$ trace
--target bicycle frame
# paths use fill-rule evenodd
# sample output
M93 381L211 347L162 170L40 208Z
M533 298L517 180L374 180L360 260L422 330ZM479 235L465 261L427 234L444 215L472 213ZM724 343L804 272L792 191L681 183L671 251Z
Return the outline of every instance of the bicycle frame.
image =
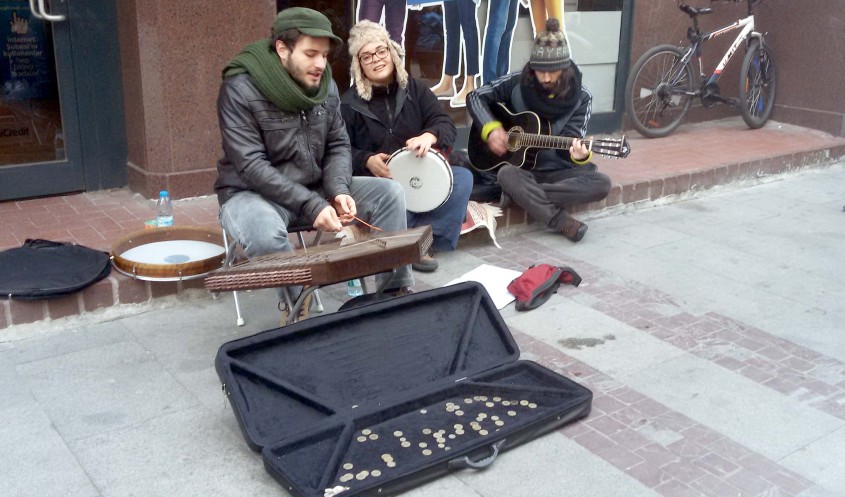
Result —
M702 36L700 43L711 39L738 28L742 27L742 29L717 65L713 73L706 84L714 83L720 78L723 71L729 61L733 56L740 45L754 30L754 18L753 14L745 18L725 27ZM701 67L700 53L696 53L699 60L699 67Z
M708 33L701 34L690 32L691 45L687 49L678 65L680 69L690 62L694 56L698 61L698 73L702 83L701 88L718 81L724 69L739 47L741 43L751 37L762 37L760 33L754 32L754 14L749 10L749 15L729 25ZM710 77L706 79L701 58L701 47L704 42L742 27L736 38L723 56ZM672 83L676 83L682 77L683 71L679 70ZM701 90L690 94L697 97L701 94Z

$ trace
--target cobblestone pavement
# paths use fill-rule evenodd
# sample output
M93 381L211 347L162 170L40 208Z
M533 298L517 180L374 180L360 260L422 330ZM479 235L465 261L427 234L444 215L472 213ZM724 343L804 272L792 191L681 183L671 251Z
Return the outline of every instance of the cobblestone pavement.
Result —
M417 291L438 287L484 263L519 270L539 262L570 266L584 279L579 288L564 286L538 310L517 313L511 304L501 312L521 349L521 358L533 360L590 388L595 396L589 417L506 452L486 471L461 470L407 492L412 497L708 496L817 497L845 496L845 288L845 266L841 262L845 237L845 166L839 165L779 177L748 188L730 187L669 205L594 214L586 239L575 245L554 233L539 231L503 238L499 250L481 232L454 253L438 254L439 271L418 276ZM261 456L247 448L212 365L220 344L277 326L279 316L269 290L241 294L247 326L235 328L231 295L214 300L197 292L154 306L139 306L138 314L88 322L80 318L60 326L28 325L8 328L0 352L0 496L93 496L288 495L263 469ZM346 290L337 284L321 291L328 313L338 308Z

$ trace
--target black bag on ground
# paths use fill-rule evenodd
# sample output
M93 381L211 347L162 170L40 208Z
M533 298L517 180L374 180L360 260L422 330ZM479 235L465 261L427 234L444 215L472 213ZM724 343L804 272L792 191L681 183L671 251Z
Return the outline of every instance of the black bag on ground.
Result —
M106 277L110 271L110 254L79 245L39 239L27 239L22 247L10 249L0 252L0 295L4 298L29 299L43 299L62 296L82 289Z
M214 364L247 444L262 454L266 471L294 497L391 496L458 469L488 469L501 453L588 415L592 401L591 390L531 360L519 360L520 349L483 286L474 282L467 282L380 301L302 321L221 345Z

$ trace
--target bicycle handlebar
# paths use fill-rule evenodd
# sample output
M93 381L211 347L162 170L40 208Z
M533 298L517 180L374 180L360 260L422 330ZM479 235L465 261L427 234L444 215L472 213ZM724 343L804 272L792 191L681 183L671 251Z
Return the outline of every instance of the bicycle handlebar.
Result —
M746 1L751 5L753 5L757 3L759 3L763 0L709 0L712 2L710 3L719 2L731 2L738 3Z
M745 1L747 1L748 5L748 14L752 16L754 5L759 3L763 1L764 0L711 0L711 4L718 1L724 2L728 2L739 3Z

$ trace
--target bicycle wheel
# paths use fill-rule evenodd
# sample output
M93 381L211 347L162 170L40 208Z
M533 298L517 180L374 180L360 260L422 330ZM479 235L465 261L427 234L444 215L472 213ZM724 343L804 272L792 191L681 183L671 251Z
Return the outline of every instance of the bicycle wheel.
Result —
M650 138L666 136L677 128L688 111L694 94L693 83L693 70L689 64L679 65L684 53L679 48L669 45L660 45L650 49L639 58L629 76L625 91L625 101L628 114L635 128L643 135Z
M762 127L770 117L774 104L776 87L775 64L768 46L759 41L754 41L749 46L740 71L739 88L739 104L741 113L744 120L749 127L754 129Z

